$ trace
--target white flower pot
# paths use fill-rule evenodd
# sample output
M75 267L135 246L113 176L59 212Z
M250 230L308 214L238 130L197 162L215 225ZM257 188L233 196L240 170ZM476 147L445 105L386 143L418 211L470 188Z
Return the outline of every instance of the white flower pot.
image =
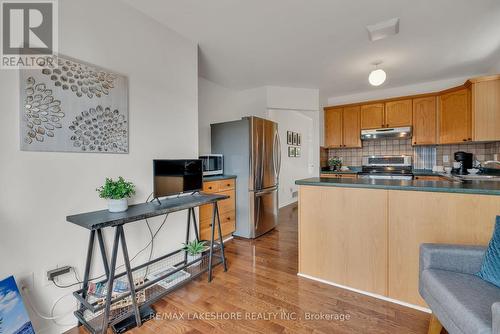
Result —
M192 255L188 253L187 258L187 262L189 263L198 259L201 257L201 252L200 254ZM193 264L188 267L197 266L201 263L201 262L197 262Z
M112 199L108 199L108 211L113 213L122 212L126 211L128 209L128 205L127 198L122 198L124 199L117 199L119 200Z

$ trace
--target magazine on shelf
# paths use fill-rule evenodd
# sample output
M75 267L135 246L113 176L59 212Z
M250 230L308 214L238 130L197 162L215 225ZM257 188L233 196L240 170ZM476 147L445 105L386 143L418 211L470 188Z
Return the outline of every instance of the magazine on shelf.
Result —
M180 282L185 280L191 276L191 274L181 269L180 271L168 276L164 279L158 282L159 285L166 289L167 289ZM151 281L157 279L166 275L171 272L179 268L171 266L150 274L146 278Z

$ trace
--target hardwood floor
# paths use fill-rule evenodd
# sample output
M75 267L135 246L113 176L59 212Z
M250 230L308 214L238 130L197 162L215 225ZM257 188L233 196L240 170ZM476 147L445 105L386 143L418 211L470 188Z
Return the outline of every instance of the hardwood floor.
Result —
M170 295L153 306L162 319L150 320L141 327L131 331L132 334L163 333L353 333L427 333L430 318L429 314L303 278L297 276L298 264L297 209L296 204L280 209L280 223L275 230L254 241L237 239L227 242L226 254L229 266L228 272L224 273L220 265L216 268L213 282L208 284L205 275ZM86 333L84 328L70 330L68 334ZM307 319L309 313L323 319ZM179 320L167 320L167 316L184 318ZM233 320L219 319L231 316L237 319ZM332 315L333 320L324 319Z

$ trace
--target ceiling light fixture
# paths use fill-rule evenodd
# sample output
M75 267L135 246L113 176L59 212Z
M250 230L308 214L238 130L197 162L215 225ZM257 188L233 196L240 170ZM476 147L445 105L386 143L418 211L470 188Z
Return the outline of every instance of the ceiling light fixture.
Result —
M369 75L368 80L370 84L374 86L378 86L382 85L385 81L387 76L385 71L381 69L377 68L382 62L378 62L373 64L376 68Z

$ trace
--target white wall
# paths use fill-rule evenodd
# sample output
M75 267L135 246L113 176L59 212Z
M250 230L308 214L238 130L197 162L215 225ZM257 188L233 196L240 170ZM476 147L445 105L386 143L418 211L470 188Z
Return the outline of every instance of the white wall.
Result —
M279 201L279 208L297 201L298 198L292 194L298 190L295 184L295 180L313 176L309 167L313 162L314 156L313 152L319 151L318 147L313 144L314 132L313 119L300 111L290 110L269 110L269 118L279 124L279 132L281 140L281 148L282 162L280 176ZM301 146L301 157L288 157L287 131L293 131L301 134L302 141Z
M265 90L263 87L238 91L221 86L213 82L200 77L199 82L199 149L200 153L211 153L211 139L210 124L235 120L240 119L245 116L255 116L266 117L266 111Z
M338 105L365 101L410 95L434 92L460 85L470 78L470 76L466 77L461 77L443 80L416 84L390 88L373 88L373 90L349 95L330 97L328 99L328 105Z
M493 74L500 74L500 58L498 62L493 68L492 68L490 72Z
M136 183L137 193L132 202L143 202L152 190L152 158L185 158L196 157L198 153L198 107L197 46L193 43L117 0L89 0L83 1L59 0L59 46L62 54L101 66L129 76L130 154L115 154L21 152L19 148L19 90L18 73L14 71L0 71L0 100L2 104L0 115L0 226L0 278L15 274L20 280L34 272L35 286L31 295L42 312L48 313L53 300L72 290L63 291L50 286L42 286L42 272L60 265L77 266L81 277L88 239L87 231L66 222L65 217L71 214L105 208L106 202L99 199L95 190L107 176L114 177L121 175ZM185 214L177 214L170 217L170 221L159 235L155 246L156 254L181 247L185 232ZM148 243L149 235L144 223L136 223L125 227L131 256ZM38 333L59 333L64 330L49 321L42 321L31 315ZM56 309L57 314L67 312L74 306L73 299L69 296ZM61 279L61 284L70 283L75 279L70 275ZM66 324L74 324L73 316L59 321ZM160 221L154 218L151 223L156 228ZM112 236L107 233L106 238L109 244ZM144 260L145 253L137 261Z

